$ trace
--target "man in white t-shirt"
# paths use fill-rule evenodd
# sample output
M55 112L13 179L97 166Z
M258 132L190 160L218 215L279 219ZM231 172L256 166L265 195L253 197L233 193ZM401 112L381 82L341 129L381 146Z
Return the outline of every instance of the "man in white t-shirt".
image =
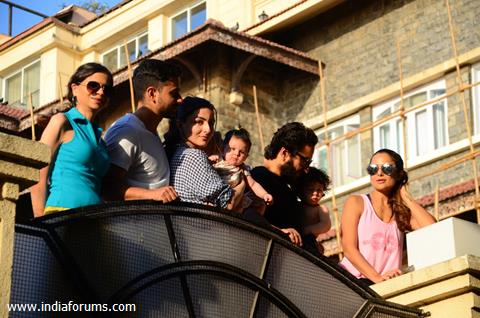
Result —
M176 66L167 62L153 59L146 59L141 62L134 72L133 79L135 98L137 102L137 109L133 114L129 113L118 119L108 130L105 135L105 139L111 162L109 171L104 179L104 197L108 200L120 200L149 199L166 202L174 201L178 197L173 187L169 186L170 171L168 161L161 140L157 133L157 126L163 118L169 118L175 113L177 105L182 101L178 87L179 83L180 69Z

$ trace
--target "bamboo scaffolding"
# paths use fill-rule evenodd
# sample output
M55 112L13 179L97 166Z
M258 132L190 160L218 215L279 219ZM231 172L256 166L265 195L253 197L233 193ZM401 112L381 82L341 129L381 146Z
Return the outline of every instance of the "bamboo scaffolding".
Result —
M407 148L407 134L406 136L407 126L405 113L404 96L404 89L403 74L403 70L401 60L401 51L400 44L401 40L400 39L396 41L397 61L399 73L400 87L400 106L399 110L402 123L403 145L403 151L404 167L407 168L408 157Z
M133 86L132 73L131 64L129 58L127 44L125 41L124 46L124 50L127 63L128 73L129 82L130 94L131 108L133 114L135 112L135 108L134 91Z
M260 116L259 112L258 101L257 96L256 85L253 85L253 93L255 109L257 124L260 140L261 146L262 151L264 151L265 147L262 129L261 126Z
M406 114L447 99L458 94L460 95L463 109L463 115L465 123L469 145L469 150L468 154L463 155L456 159L449 161L430 171L409 179L412 181L425 178L444 171L467 161L471 161L474 176L475 190L475 207L477 215L477 221L480 225L480 193L476 157L480 156L480 151L475 150L472 137L472 130L470 126L467 103L465 99L464 92L480 85L480 81L469 84L463 83L461 76L460 64L458 55L451 11L449 0L446 0L446 4L449 23L449 31L455 59L455 64L458 86L454 89L448 91L443 95L428 101L422 102L405 110L405 104L403 76L403 70L401 60L401 48L400 44L401 40L396 41L397 46L396 50L399 76L400 86L400 105L399 110L394 112L389 115L369 123L333 139L330 139L327 133L322 145L326 146L329 169L330 170L332 166L330 155L330 149L331 145L351 138L366 131L368 131L386 122L398 117L402 117L403 133L403 155L406 167L408 156L407 127ZM323 72L320 64L319 70L321 94L321 100L323 107L323 128L327 131L328 125ZM338 228L338 210L336 206L336 200L334 188L331 189L332 204L334 212L337 232L337 242L340 259L342 256L341 245ZM435 192L434 213L435 218L438 220L451 216L440 216L439 209L439 185L437 181ZM456 214L468 211L471 209L466 209Z
M29 96L29 106L31 122L31 140L35 141L36 140L35 129L35 122L33 110L33 101L32 94L30 91Z
M323 109L324 124L325 134L325 141L329 172L332 177L332 181L333 185L335 183L333 170L331 172L333 166L332 159L330 155L331 149L331 143L328 141L329 137L328 133L327 110L327 104L325 94L325 78L323 72L322 64L320 60L319 65L320 87L321 102ZM337 245L339 249L339 259L341 260L343 257L343 251L341 242L340 227L340 223L339 216L334 187L332 185L331 190L332 207L334 218L335 225L336 239Z
M58 77L59 81L58 79L59 89L59 100L61 105L63 105L64 100L62 99L64 98L62 84L61 77L61 73L58 73Z
M470 152L472 155L475 151L472 138L472 133L468 113L466 100L465 99L463 82L461 77L461 73L455 34L453 25L453 21L451 11L449 0L446 0L446 5L448 16L449 28L453 52L454 52L456 71L457 73L458 91L460 95L462 103L464 119L468 137L470 150ZM480 196L477 166L475 157L473 157L471 162L474 176L475 190L475 207L477 214L477 223L480 224L480 208L478 204Z
M457 165L466 161L471 160L479 156L480 156L480 151L475 151L473 154L469 153L458 158L454 160L448 162L441 165L437 168L433 170L431 170L427 173L417 176L413 178L410 178L410 181L413 181L421 179L449 169Z

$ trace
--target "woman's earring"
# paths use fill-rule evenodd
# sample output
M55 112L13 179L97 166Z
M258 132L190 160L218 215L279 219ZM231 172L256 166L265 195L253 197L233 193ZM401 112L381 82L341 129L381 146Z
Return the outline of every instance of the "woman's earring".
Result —
M71 102L73 107L76 107L77 102L77 98L74 94L74 96L72 96L72 98Z

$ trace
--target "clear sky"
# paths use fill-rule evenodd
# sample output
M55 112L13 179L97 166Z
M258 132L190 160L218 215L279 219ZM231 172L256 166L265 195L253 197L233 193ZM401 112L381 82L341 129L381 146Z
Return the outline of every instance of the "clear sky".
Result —
M50 16L61 10L63 8L63 4L69 5L70 4L80 4L85 1L80 0L8 0L11 2L28 8L44 14ZM40 17L16 8L13 8L12 31L12 35L14 36L44 19ZM0 1L0 33L7 34L8 32L8 6ZM120 0L99 0L99 2L104 3L109 7L113 6L122 1Z

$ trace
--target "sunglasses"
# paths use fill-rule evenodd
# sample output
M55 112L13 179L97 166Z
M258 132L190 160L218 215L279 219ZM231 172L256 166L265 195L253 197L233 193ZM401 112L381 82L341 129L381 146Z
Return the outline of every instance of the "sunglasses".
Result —
M312 162L312 159L310 158L305 157L305 156L298 152L295 154L300 157L302 166L305 167L309 167Z
M79 83L78 85L86 86L87 90L90 94L96 94L101 88L103 91L104 95L109 96L111 96L113 93L113 86L109 85L103 85L95 81L90 81L85 84Z
M395 165L387 163L385 163L381 165L373 164L369 164L371 165L367 166L367 173L371 176L376 175L380 168L382 172L387 175L390 176L394 173L396 168Z

